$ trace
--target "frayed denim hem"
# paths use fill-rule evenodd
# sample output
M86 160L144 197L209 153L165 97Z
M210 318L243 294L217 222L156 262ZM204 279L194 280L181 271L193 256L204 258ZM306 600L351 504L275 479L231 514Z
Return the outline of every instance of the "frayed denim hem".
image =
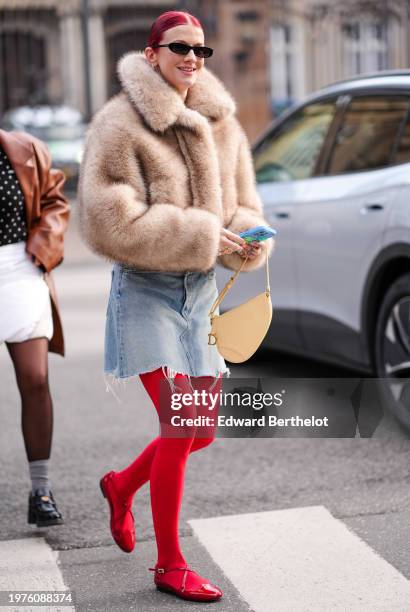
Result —
M170 385L172 393L173 391L174 393L176 384L174 379L178 371L175 370L168 366L162 366L162 370ZM226 373L229 378L231 374L229 367L224 370L218 372L218 376L216 376L214 381L207 391L211 391L217 383L220 378ZM187 374L183 374L188 378L190 387L193 393L195 391L192 385L191 380L191 375ZM212 376L210 375L201 375L204 376Z
M119 403L122 403L121 400L115 392L114 387L118 390L119 389L124 390L127 383L134 380L140 380L139 374L128 377L121 378L116 376L110 372L104 372L104 380L106 387L106 393L111 392L112 394Z
M111 392L117 400L117 401L121 403L120 399L114 391L113 385L124 389L127 383L134 380L140 380L140 374L137 374L126 377L119 377L111 372L104 372L104 379L106 386L106 392ZM164 375L167 379L172 393L174 393L176 388L179 389L175 382L176 374L180 373L179 371L174 369L169 366L161 366ZM220 378L225 374L228 378L232 375L230 370L227 366L225 370L219 371L212 385L208 388L208 392L212 391ZM192 392L194 393L194 389L191 382L191 375L187 374L183 374L188 378ZM213 375L205 374L203 376L211 376ZM156 368L148 371L154 371Z

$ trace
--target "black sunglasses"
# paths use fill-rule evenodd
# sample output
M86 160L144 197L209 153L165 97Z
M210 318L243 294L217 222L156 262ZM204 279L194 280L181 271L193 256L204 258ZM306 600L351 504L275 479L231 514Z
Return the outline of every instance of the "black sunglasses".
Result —
M183 43L173 42L168 44L157 44L153 45L153 48L162 47L168 47L173 52L179 55L187 55L192 48L196 57L203 58L207 58L211 57L213 53L213 49L209 47L203 46L191 46Z

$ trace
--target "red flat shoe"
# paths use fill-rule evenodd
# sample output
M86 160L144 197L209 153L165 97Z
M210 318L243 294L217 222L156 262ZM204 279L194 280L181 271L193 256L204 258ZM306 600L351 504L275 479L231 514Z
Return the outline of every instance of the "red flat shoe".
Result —
M115 475L115 471L111 471L100 479L100 487L103 495L108 501L110 508L110 525L112 536L117 545L125 552L132 552L135 546L136 540L134 518L131 509L131 501L126 502L121 498L116 490L113 479Z
M187 566L169 569L159 568L148 568L155 573L154 581L158 590L165 592L171 593L183 599L202 602L215 601L222 597L222 591L216 586L212 584ZM184 571L181 582L175 574L167 580L166 575L180 571ZM190 577L197 580L190 580Z

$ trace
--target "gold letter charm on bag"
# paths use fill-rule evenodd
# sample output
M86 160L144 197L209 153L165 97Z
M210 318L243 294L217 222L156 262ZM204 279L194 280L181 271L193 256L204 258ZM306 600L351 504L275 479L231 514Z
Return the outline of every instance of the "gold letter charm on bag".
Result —
M272 318L272 307L270 295L268 255L266 252L266 266L267 280L266 291L238 306L220 315L213 314L233 284L248 258L244 259L240 268L230 279L216 299L209 313L211 324L211 330L208 336L208 345L215 345L222 356L231 363L240 363L246 361L254 354L267 334Z

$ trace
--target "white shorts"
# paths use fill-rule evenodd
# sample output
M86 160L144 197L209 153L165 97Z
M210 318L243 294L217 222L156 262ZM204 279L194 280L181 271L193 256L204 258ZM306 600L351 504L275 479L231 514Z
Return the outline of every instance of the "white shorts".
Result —
M53 334L53 323L50 296L48 287L44 280L43 273L31 260L30 255L25 252L26 242L20 242L15 244L0 246L0 344L4 342L23 342L32 338L45 337L50 340Z

